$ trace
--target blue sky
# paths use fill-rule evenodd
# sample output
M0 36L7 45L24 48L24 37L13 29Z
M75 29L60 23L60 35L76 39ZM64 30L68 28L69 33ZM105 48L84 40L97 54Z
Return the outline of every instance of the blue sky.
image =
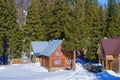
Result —
M97 1L101 4L105 4L109 1L107 0L99 0Z

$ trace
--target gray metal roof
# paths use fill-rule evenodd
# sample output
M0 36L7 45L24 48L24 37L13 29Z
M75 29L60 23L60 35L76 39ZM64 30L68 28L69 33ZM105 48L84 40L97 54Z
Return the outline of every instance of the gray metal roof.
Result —
M48 42L31 42L33 50L34 55L37 56L41 55L41 54L48 44Z
M53 53L52 52L56 50L61 43L62 45L62 40L53 40L49 42L31 42L33 50L34 55L37 56L43 55L48 56L49 56Z
M52 51L55 51L58 47L61 43L62 45L62 40L51 40L53 41L49 42L47 47L43 50L42 55L49 56L54 52Z

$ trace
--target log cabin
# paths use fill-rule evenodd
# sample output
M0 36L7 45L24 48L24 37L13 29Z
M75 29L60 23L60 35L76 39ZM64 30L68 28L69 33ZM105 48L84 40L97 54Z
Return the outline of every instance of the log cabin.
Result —
M120 39L116 38L111 38L113 39L102 39L99 46L97 53L98 55L99 61L103 66L105 69L112 70L117 73L120 73Z
M41 65L48 69L50 71L55 71L61 69L73 69L75 65L75 59L73 51L68 51L63 48L63 41L61 40L51 40L53 41L45 42L33 42L31 43L31 47L30 49L32 53L33 51L33 56L37 57L38 60L38 58L41 60L39 60L41 63Z

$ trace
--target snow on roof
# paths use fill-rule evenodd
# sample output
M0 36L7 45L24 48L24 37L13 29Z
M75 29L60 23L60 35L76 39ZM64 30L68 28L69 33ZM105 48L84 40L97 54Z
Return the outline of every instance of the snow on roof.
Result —
M42 51L45 49L48 44L48 42L31 42L33 50L34 55L36 56L41 55Z
M51 55L54 50L56 50L56 49L62 42L62 40L51 40L53 41L49 42L48 46L43 50L42 55L49 56Z

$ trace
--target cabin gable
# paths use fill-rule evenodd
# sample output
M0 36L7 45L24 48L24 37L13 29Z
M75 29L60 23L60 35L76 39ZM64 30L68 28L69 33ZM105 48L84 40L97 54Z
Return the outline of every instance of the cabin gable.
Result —
M52 67L62 67L60 68L64 67L65 63L64 60L65 62L65 56L63 55L62 46L63 45L59 45L57 49L54 51L53 52L50 56L52 64Z

